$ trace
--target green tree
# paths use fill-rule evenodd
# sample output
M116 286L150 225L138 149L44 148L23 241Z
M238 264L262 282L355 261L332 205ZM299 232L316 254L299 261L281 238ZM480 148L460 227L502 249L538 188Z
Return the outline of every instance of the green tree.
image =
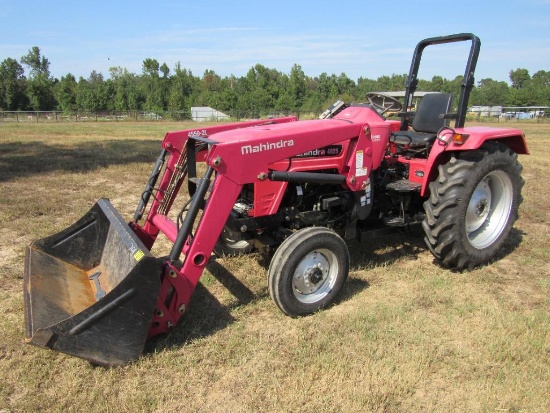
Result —
M164 78L168 78L170 74L170 70L166 63L163 63L160 67L159 69L162 74L163 79Z
M0 108L6 110L25 110L28 103L26 93L26 84L27 80L24 75L24 69L15 59L7 58L0 65Z
M541 88L550 88L550 71L540 70L531 76L531 80L534 85Z
M509 94L509 87L507 83L502 81L496 81L490 78L479 80L477 88L476 102L478 105L495 106L504 105L508 102Z
M159 63L156 59L146 58L143 62L142 66L142 70L143 74L148 76L152 78L158 78L159 74L159 67L160 69Z
M197 82L191 71L181 67L180 61L175 65L175 72L171 79L168 102L168 109L172 111L182 111L189 112L191 105L191 96L193 92L195 83Z
M21 58L21 62L29 68L29 78L27 84L27 95L29 99L31 108L35 110L52 110L55 106L55 100L53 92L54 81L50 74L49 68L50 64L48 59L41 55L41 50L35 46L29 50L28 54Z
M360 77L358 80L355 93L355 98L364 103L366 94L370 92L380 91L376 89L376 81L372 79Z
M537 92L536 88L532 85L528 85L518 89L516 88L510 88L509 99L508 101L511 106L532 106L539 105L540 103L537 98Z
M246 80L243 80L247 87L249 95L249 106L260 114L266 114L274 109L278 104L279 97L283 89L284 80L282 80L283 74L273 69L268 68L258 63L248 71L246 76Z
M230 75L222 80L224 86L223 86L221 94L221 103L220 110L227 112L231 112L237 107L238 97L236 90L237 79L234 75Z
M348 77L345 73L341 73L337 78L338 93L339 95L343 95L345 94L350 95L353 93L356 86L355 82Z
M163 71L163 75L166 74L162 80L159 76L159 72L161 67L156 59L147 58L143 62L142 70L143 74L143 88L145 96L145 101L144 105L146 110L153 111L164 111L166 108L168 82L166 82L166 78L169 72L168 68L165 63L162 65Z
M461 93L462 87L462 82L464 77L463 75L459 75L454 78L454 79L447 82L447 88L446 92L452 93L454 97L455 104L455 108L458 104L458 101ZM471 96L473 92L473 90L470 95ZM470 101L471 101L471 97L470 96Z
M286 92L289 96L293 104L292 109L300 109L304 102L306 96L307 86L306 77L300 65L294 64L291 70L289 78L288 88Z
M118 111L140 110L145 100L145 96L140 86L140 78L126 69L121 67L111 67L109 70L112 84L114 99L114 109Z
M110 78L113 83L114 93L114 106L115 110L120 111L126 111L134 109L130 107L128 95L129 93L130 83L129 79L131 75L126 69L119 66L115 67L110 67L109 70Z
M57 103L58 108L64 112L69 113L75 112L77 109L76 97L77 93L77 87L78 85L74 76L70 72L66 76L62 77L58 84L56 85L54 93Z
M550 71L540 70L533 74L531 79L531 83L537 95L537 105L542 105L546 106L550 105Z
M326 72L323 72L318 78L316 91L320 102L325 104L329 101L335 101L339 93L338 81L335 75L333 74L329 76Z
M509 73L510 80L514 89L520 89L527 85L528 83L531 79L528 70L523 68L519 68L515 70L511 70Z
M446 92L447 86L447 80L440 76L433 76L431 82L430 86L428 91L441 92Z
M79 110L94 112L109 110L114 110L115 106L114 101L115 91L112 82L110 83L105 82L102 74L93 70L88 79L80 78L77 85L76 102Z

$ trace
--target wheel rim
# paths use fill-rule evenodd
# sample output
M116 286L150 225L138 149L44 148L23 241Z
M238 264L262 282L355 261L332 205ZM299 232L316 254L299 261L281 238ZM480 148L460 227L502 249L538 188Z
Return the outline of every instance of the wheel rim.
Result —
M304 257L297 266L293 276L293 291L296 298L303 303L314 303L320 300L328 294L334 286L337 278L338 270L338 261L336 255L328 249L319 249L311 252Z
M486 248L494 243L500 236L505 228L508 221L512 207L513 199L513 185L508 175L503 171L492 171L484 177L479 183L474 190L467 208L465 223L468 240L472 246L478 249Z

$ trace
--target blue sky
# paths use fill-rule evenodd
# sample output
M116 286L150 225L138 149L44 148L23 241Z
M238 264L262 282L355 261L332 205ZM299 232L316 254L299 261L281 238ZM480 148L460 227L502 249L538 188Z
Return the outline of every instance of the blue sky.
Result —
M490 78L507 82L510 69L527 68L531 75L540 70L550 71L550 0L493 1L439 1L427 0L405 1L364 0L343 2L335 0L300 1L274 0L270 1L210 0L130 1L126 0L96 1L0 1L0 62L9 57L19 60L35 45L49 61L51 74L58 78L69 73L87 78L93 69L108 77L110 66L119 66L137 74L141 73L143 59L152 58L173 68L177 62L200 77L207 68L222 76L244 76L251 67L258 63L288 74L293 64L299 64L308 76L345 73L353 80L363 77L375 79L380 76L407 73L415 45L423 38L463 32L472 32L481 38L481 50L476 79ZM426 79L439 75L451 79L463 73L467 44L453 44L444 48L434 47L426 49L420 77Z

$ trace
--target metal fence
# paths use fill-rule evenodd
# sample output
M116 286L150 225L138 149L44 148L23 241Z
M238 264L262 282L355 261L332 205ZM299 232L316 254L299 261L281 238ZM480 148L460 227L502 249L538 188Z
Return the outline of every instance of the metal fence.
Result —
M65 113L60 111L0 111L0 122L34 123L59 122L111 122L134 121L195 121L224 122L294 115L301 119L316 119L320 113L308 112L292 112L280 110L274 110L261 113L252 109L251 111L229 111L227 116L204 116L186 111L168 111L162 112L140 111L92 112ZM527 110L517 110L513 111L488 111L468 112L467 121L482 122L518 122L522 121L533 122L550 122L550 111L544 111L535 112Z
M85 122L92 121L96 122L103 121L159 121L165 119L179 121L191 120L189 113L182 111L175 111L159 113L143 111L127 111L105 112L89 112L67 113L59 111L0 111L0 122L36 122Z
M187 111L166 111L162 112L142 111L91 112L66 113L59 111L0 111L0 122L34 123L55 122L92 122L135 121L206 121L223 122L246 119L257 119L261 117L271 117L286 116L290 114L284 111L274 110L265 115L255 111L241 111L229 112L229 116L201 116L197 113L193 114Z
M468 119L482 122L485 121L495 121L499 122L504 121L521 121L525 120L538 121L549 121L550 107L540 106L513 107L493 106L472 106L468 112Z

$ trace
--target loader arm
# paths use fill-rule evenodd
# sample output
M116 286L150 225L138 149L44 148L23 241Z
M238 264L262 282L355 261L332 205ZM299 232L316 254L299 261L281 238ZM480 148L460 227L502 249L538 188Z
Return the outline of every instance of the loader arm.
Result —
M177 324L188 308L189 301L234 205L244 185L249 184L272 188L280 195L280 187L274 182L293 179L292 170L283 179L273 167L288 165L287 160L317 148L345 141L349 142L337 173L333 175L311 173L299 175L301 179L315 179L332 180L352 190L364 190L372 164L372 149L366 125L332 120L285 124L224 131L205 137L188 137L184 144L179 140L176 154L185 154L185 161L193 194L186 216L180 227L163 213L158 213L162 203L161 197L156 196L142 231L150 233L152 240L161 231L174 243L168 260L164 264L161 286L149 336L166 332ZM196 163L203 161L209 167L204 177L195 179ZM277 210L281 197L268 195L271 207L268 211ZM171 168L169 161L163 182L169 182L171 175L178 167ZM174 136L167 136L164 145L173 148ZM180 263L179 258L182 253L184 257ZM190 232L196 226L195 234Z
M162 143L162 150L143 192L133 220L130 225L149 250L153 246L160 229L153 223L153 219L157 214L166 215L170 210L183 182L188 174L188 148L197 141L192 138L202 138L206 139L210 136L230 130L256 127L267 124L277 124L297 121L296 117L286 117L273 119L234 123L197 129L168 132ZM203 162L205 161L207 144L205 145L193 145L192 154L193 159ZM142 218L147 208L152 195L154 200L149 208L146 221L143 226L138 225L138 221ZM159 184L156 186L162 167L166 162L166 165ZM191 177L196 178L196 169L193 163ZM194 153L198 149L198 153Z

